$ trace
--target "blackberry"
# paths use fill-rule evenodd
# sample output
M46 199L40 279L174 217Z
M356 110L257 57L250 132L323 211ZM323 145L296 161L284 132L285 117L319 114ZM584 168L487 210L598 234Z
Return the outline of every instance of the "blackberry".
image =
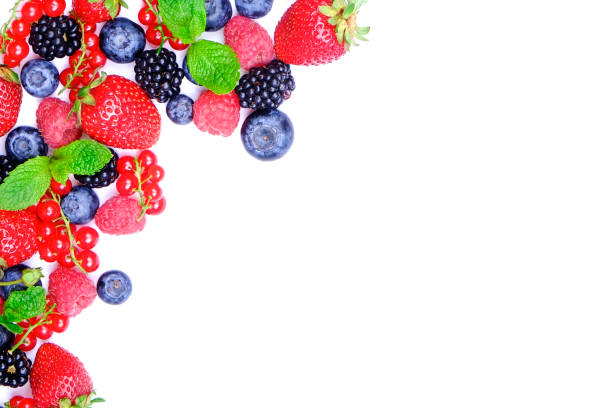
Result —
M0 351L0 385L16 388L26 385L28 381L32 364L30 360L22 350L18 349L11 353L8 349L4 350Z
M246 74L241 77L235 91L240 101L241 107L258 110L278 108L282 102L290 97L295 88L295 82L291 72L290 66L278 60L274 60L265 66L253 68Z
M93 175L75 175L76 180L82 184L92 188L100 188L105 187L111 184L118 178L119 174L117 170L118 156L116 152L112 149L109 149L113 155L110 161L99 171Z
M7 156L1 155L0 158L0 185L3 181L15 167L19 164Z
M51 61L55 58L62 58L66 56L72 56L81 46L81 31L78 22L71 17L65 16L51 17L43 15L39 20L31 25L31 33L28 40L34 52L47 61Z
M185 74L183 70L177 65L175 53L167 49L163 48L158 55L157 50L149 50L139 53L136 58L135 73L135 79L150 99L155 99L161 103L165 103L175 96L180 95L180 87Z

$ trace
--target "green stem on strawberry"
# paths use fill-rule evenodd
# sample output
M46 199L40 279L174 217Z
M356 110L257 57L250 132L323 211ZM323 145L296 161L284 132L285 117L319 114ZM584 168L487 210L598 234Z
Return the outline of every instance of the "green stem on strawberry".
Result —
M79 71L81 67L84 63L90 59L90 57L86 57L86 52L87 50L85 38L85 23L80 20L76 15L73 15L80 27L82 35L81 40L81 46L80 51L81 53L77 62L73 68L73 74L68 76L67 82L65 86L61 89L58 95L60 95L66 90L67 90L75 79L82 76Z
M103 398L95 397L96 395L95 391L93 391L89 394L87 394L76 397L73 404L69 398L62 398L59 402L59 408L90 408L92 404L96 403L107 402Z
M366 4L368 0L334 0L330 6L319 6L319 12L328 17L328 23L335 27L335 31L338 43L343 44L347 52L352 45L358 46L356 39L363 41L368 41L365 35L369 33L371 27L359 27L357 24L357 15L361 7Z
M91 82L87 85L80 89L77 95L77 99L74 103L73 107L69 113L67 119L69 119L73 113L76 113L78 117L78 123L81 124L81 108L82 104L86 104L91 106L95 106L95 101L94 97L90 94L90 90L100 85L106 80L107 74L103 71L100 71L100 68L97 68L94 72ZM101 72L100 77L96 79L96 75Z
M12 39L7 33L9 27L13 20L15 19L17 10L19 6L24 0L17 0L14 5L10 10L11 14L8 20L4 24L0 30L0 36L2 39L2 43L0 49L0 53L5 53L7 44Z
M142 167L137 158L134 158L134 173L138 181L138 186L135 192L139 195L140 199L139 205L141 206L141 213L138 218L139 221L144 217L146 212L150 207L151 199L146 197L142 189L142 185L147 182L152 178L148 176L145 180L142 179L144 171Z
M158 30L162 35L162 40L160 45L157 51L157 54L161 53L161 51L166 41L170 39L170 37L167 37L164 32L162 24L163 24L161 16L156 8L153 7L150 1L151 0L144 0L150 11L154 13L157 19L157 23L156 30Z
M55 193L56 192L51 191L51 195L53 200L60 206L60 219L64 224L65 229L66 229L69 242L69 252L72 260L79 269L86 275L88 275L87 271L83 268L81 264L77 258L75 252L75 239L70 228L70 222L66 216L61 208L61 201L60 196Z
M55 308L57 304L53 304L50 308L43 313L41 319L33 325L30 325L27 330L22 336L20 340L16 343L10 351L11 353L18 349L19 347L26 339L31 332L38 327L44 324L50 324L52 321L46 319L52 312Z

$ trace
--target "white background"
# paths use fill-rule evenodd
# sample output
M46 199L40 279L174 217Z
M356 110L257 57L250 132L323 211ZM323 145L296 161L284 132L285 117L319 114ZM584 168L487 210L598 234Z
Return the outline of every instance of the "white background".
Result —
M297 137L290 154L276 163L257 162L244 152L238 132L226 139L203 134L193 126L177 127L164 118L162 139L155 149L168 174L162 185L169 204L165 215L150 219L140 236L104 237L98 248L104 270L119 268L132 276L135 294L124 306L109 306L99 301L72 321L68 331L51 339L81 357L108 407L314 408L397 407L610 407L612 374L611 287L612 202L611 185L612 31L610 1L375 1L363 8L361 23L373 25L371 41L330 66L294 69L298 90L281 108L292 117ZM271 31L291 0L277 0L272 13L260 22ZM35 99L26 97L19 124L33 124ZM131 75L129 68L107 64L107 71ZM133 0L125 16L135 16L141 2ZM201 92L185 83L183 90L195 98Z

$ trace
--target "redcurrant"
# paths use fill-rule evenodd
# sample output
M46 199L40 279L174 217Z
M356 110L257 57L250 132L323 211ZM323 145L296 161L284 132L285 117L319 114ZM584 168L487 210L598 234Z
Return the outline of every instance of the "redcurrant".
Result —
M127 173L120 175L116 182L116 188L118 193L123 196L130 196L135 192L138 187L138 180L136 176L132 173Z
M39 247L38 251L41 259L47 262L52 262L56 261L57 257L57 254L52 251L48 243L44 242L39 245Z
M15 396L11 398L9 402L9 407L12 408L17 408L18 403L24 399L23 397L19 396Z
M11 31L12 35L11 38L26 38L30 33L30 23L29 23L22 19L15 19L11 24Z
M98 269L100 263L99 258L96 253L90 250L85 250L80 252L76 256L77 260L83 269L87 272L91 273Z
M138 161L141 167L141 168L145 169L155 164L157 164L157 158L155 154L150 150L143 150L138 156Z
M50 17L57 17L63 14L64 10L65 10L66 6L65 0L46 0L43 5L43 9L45 14Z
M51 313L48 318L51 322L50 327L52 331L56 333L60 333L64 332L67 328L69 323L69 318L63 314L57 313Z
M157 183L163 179L165 175L165 173L164 169L160 166L156 164L153 165L152 165L144 172L143 176L143 180L146 180L152 182Z
M157 18L154 12L150 10L148 6L146 5L139 11L138 16L138 18L141 24L146 25L144 26L149 26L157 23Z
M151 215L158 215L162 213L165 209L166 207L166 200L163 196L160 200L150 203L149 207L146 211L146 214Z
M47 340L52 336L53 332L50 328L50 324L45 324L43 323L35 328L33 331L34 335L38 338L42 340Z
M117 165L117 171L121 174L127 173L131 173L133 171L134 167L134 157L132 156L124 156L120 158L119 159Z
M95 247L99 239L99 235L97 231L93 228L88 226L85 226L78 229L75 235L76 243L80 249L91 249Z
M163 37L162 32L158 30L155 26L149 26L146 32L146 38L148 42L155 46L159 46L161 44Z
M47 239L47 243L51 251L59 255L67 252L70 248L70 243L66 237L58 234Z
M25 331L23 334L17 335L15 337L15 344L17 344L23 337L24 339L23 343L18 348L25 352L30 351L35 348L35 347L37 343L37 339L33 332L30 332L26 337L25 335Z
M59 255L57 257L57 262L62 266L68 268L75 266L75 263L70 252L69 251Z
M142 185L142 190L144 194L144 196L152 202L160 200L163 196L162 190L161 189L158 184L151 182L147 182Z
M18 61L23 60L29 53L29 46L24 39L17 38L12 41L8 43L6 50L6 55Z
M170 46L174 49L178 51L187 49L189 46L189 44L185 44L179 39L177 38L173 38L169 40Z
M97 48L98 48L99 44L99 40L98 36L94 33L89 32L84 34L84 36L86 48L90 50Z
M21 13L21 18L28 23L32 23L38 20L42 17L43 13L43 8L41 4L37 2L32 1L28 1L22 6Z
M39 218L44 221L54 221L59 218L61 214L61 210L59 205L57 202L48 200L50 201L45 201L38 204L37 209L37 213Z
M34 399L30 398L24 398L17 404L17 408L35 408L35 403Z
M53 179L52 178L50 187L53 192L57 194L62 196L67 194L71 191L72 187L72 182L68 179L65 184L61 184Z

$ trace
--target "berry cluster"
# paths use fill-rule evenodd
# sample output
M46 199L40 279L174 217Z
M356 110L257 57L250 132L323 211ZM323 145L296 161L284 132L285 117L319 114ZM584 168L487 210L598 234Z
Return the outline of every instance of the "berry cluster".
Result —
M187 44L183 44L180 39L174 37L170 31L162 21L158 8L157 0L144 0L144 5L140 10L138 14L138 19L140 23L147 27L146 34L147 41L154 46L162 46L167 40L172 48L178 51L187 49L190 46Z
M155 50L149 50L142 52L136 57L135 72L135 79L150 99L156 99L161 103L166 103L172 98L180 94L180 87L185 74L182 69L177 65L175 53L163 47L159 53Z
M129 197L137 193L139 197L139 204L142 209L142 212L139 217L143 217L145 213L149 215L156 215L160 214L165 210L166 204L166 200L158 183L165 177L165 170L158 164L156 155L151 150L143 150L137 157L129 156L124 156L119 159L118 166L118 170L120 175L116 183L116 189L120 196Z
M241 108L249 108L257 110L264 109L275 109L279 107L282 102L290 97L295 88L295 82L291 72L290 66L278 60L275 60L265 66L251 69L248 73L242 76L235 90L240 102Z
M67 330L69 323L69 317L55 310L55 305L54 300L47 296L47 302L44 314L19 323L24 330L24 332L15 336L15 344L20 351L27 352L33 350L36 346L39 339L45 341L50 339L54 333L62 333Z
M79 25L75 19L63 15L56 17L50 17L45 15L31 26L31 32L28 40L34 52L49 62L56 58L62 58L66 56L72 56L81 46L81 33Z

